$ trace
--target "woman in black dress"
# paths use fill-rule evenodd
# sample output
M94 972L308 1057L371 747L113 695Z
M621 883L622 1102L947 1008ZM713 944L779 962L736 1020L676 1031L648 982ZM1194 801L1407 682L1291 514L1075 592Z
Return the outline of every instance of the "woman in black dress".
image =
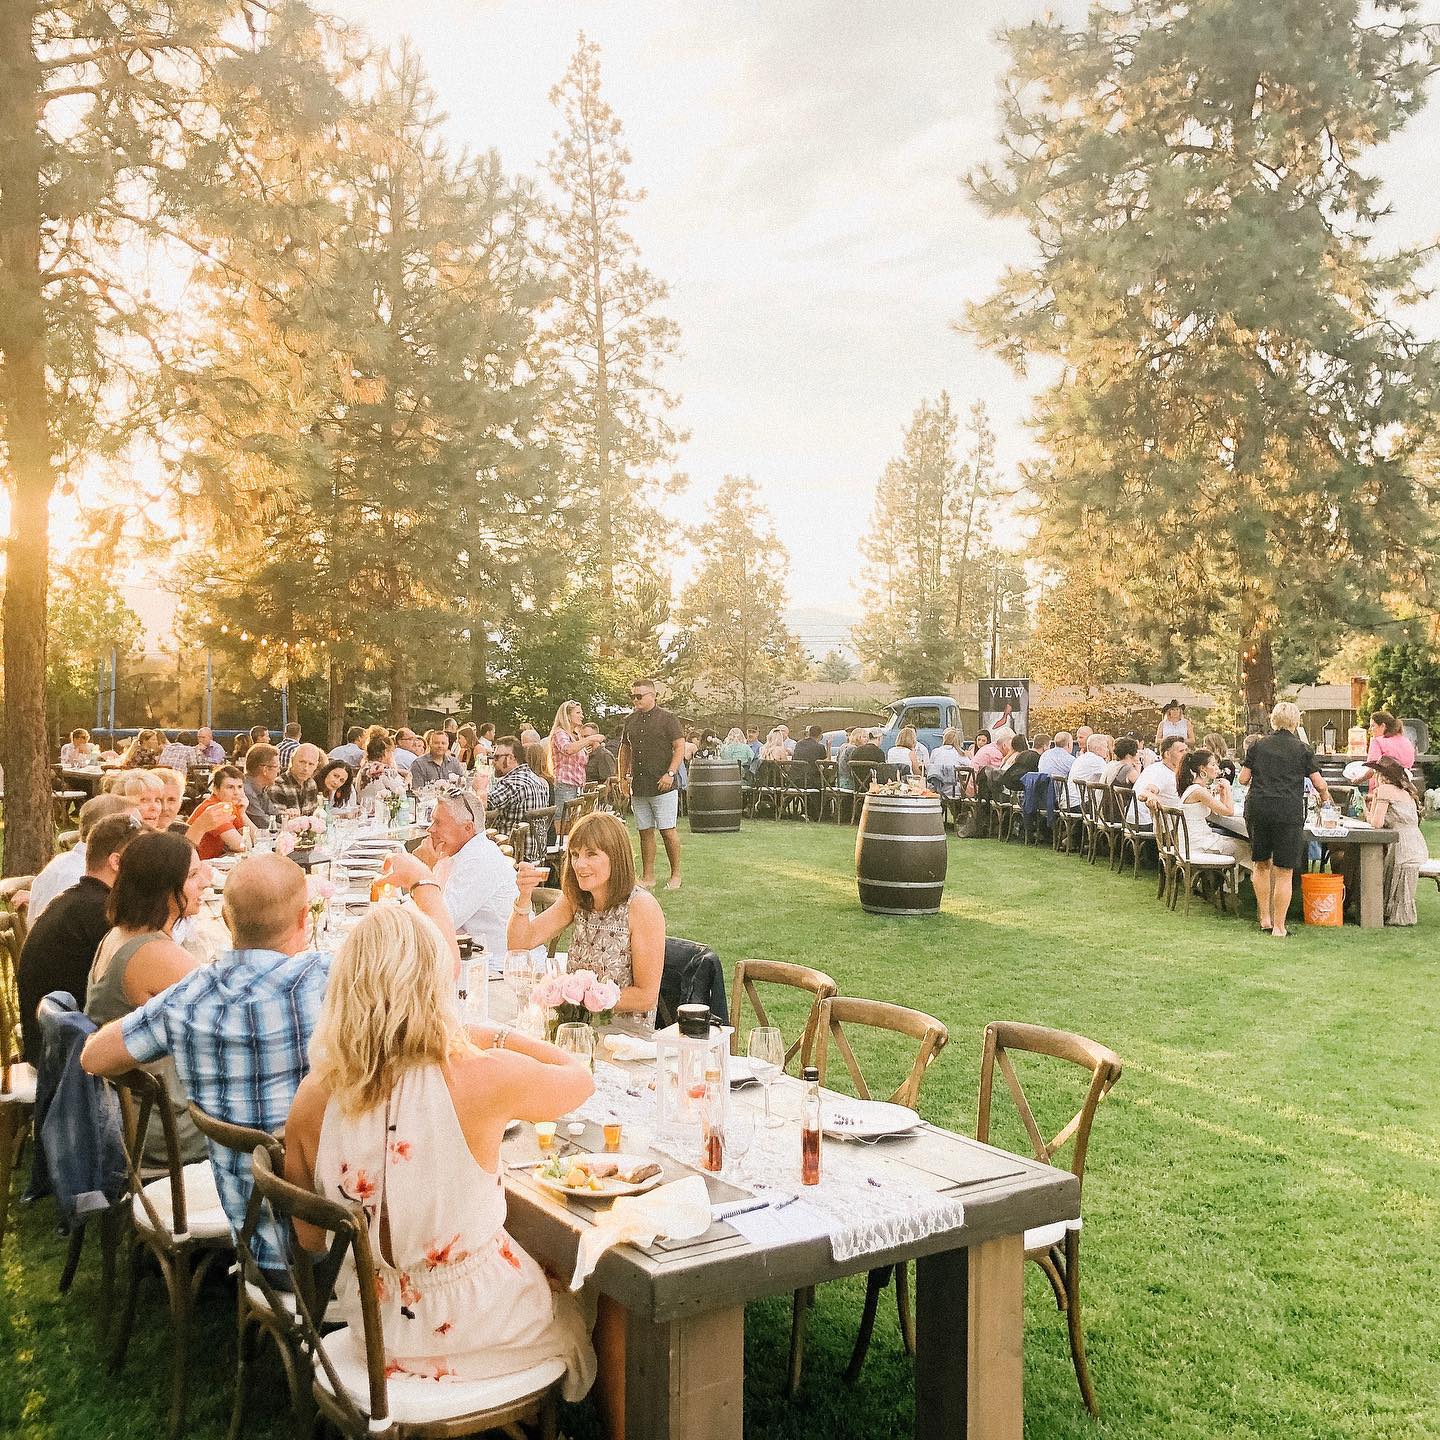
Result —
M1291 702L1280 702L1271 712L1272 733L1255 741L1247 750L1238 782L1249 787L1245 803L1245 815L1254 865L1252 877L1261 929L1283 939L1288 934L1285 923L1293 888L1293 872L1300 866L1305 850L1305 782L1308 778L1326 804L1330 794L1310 746L1297 736L1301 711Z

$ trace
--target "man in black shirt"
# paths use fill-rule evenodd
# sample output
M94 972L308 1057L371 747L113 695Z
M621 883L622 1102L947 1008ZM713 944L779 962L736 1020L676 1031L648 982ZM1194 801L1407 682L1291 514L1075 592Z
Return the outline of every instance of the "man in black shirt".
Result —
M69 991L83 1008L90 969L99 946L110 926L106 911L123 849L141 830L137 816L130 812L105 818L91 828L86 844L86 871L80 880L49 904L31 927L20 957L17 976L25 1062L38 1066L43 1046L36 1014L40 1000L51 991Z
M632 682L631 695L636 707L626 722L617 765L624 793L630 794L640 838L642 870L638 883L647 889L655 886L656 830L661 831L671 872L666 890L678 890L681 885L680 847L677 832L678 806L677 775L684 758L684 732L676 716L656 705L655 682L647 678Z
M616 772L616 759L606 744L594 746L587 757L586 766L586 775L587 783L606 783ZM588 722L582 726L581 735L586 738L600 733L598 726Z
M1011 756L998 772L1000 784L1016 793L1024 790L1023 779L1025 775L1038 771L1041 758L1039 752L1032 748L1024 735L1016 735L1011 743Z
M820 783L819 773L815 768L816 762L829 760L829 752L821 737L823 733L821 727L813 725L807 728L806 736L796 743L792 758L792 774L795 781L815 793L807 798L807 812L812 820L819 819L820 796L818 788Z

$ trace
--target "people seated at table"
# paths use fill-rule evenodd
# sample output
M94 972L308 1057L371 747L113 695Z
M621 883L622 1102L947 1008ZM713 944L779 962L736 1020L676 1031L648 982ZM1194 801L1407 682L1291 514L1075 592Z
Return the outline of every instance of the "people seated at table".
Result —
M877 732L862 729L856 732L861 738L849 754L847 764L850 773L851 789L858 793L867 791L871 780L883 778L884 770L857 768L858 767L885 767L885 752L878 742Z
M114 768L128 770L151 769L158 763L160 755L166 743L165 738L160 731L153 729L141 729L131 740L115 763Z
M1154 824L1149 808L1151 802L1177 806L1180 799L1177 781L1178 772L1188 748L1184 738L1171 735L1161 741L1159 758L1144 767L1135 783L1135 793L1139 822L1144 825Z
M1069 809L1080 809L1080 793L1078 787L1081 783L1103 783L1105 771L1110 760L1112 741L1109 735L1097 731L1087 735L1082 752L1074 758L1068 776L1066 804Z
M1211 751L1201 748L1186 753L1177 773L1177 788L1186 823L1180 830L1180 842L1183 848L1188 840L1187 860L1193 853L1220 854L1234 858L1249 854L1249 848L1243 841L1213 828L1210 823L1210 815L1233 816L1235 812L1230 786L1220 773L1218 761Z
M365 758L356 775L355 785L358 801L363 809L387 803L387 797L405 795L407 788L405 777L394 763L396 752L395 746L383 729L376 728L368 734L365 744Z
M1420 828L1422 793L1401 763L1393 755L1382 755L1368 763L1377 781L1367 803L1366 818L1373 827L1395 829L1399 837L1395 845L1386 849L1386 887L1384 913L1385 925L1410 926L1417 924L1415 900L1421 866L1430 858L1426 840Z
M62 768L73 769L89 769L99 764L100 752L98 745L94 744L88 731L79 727L71 732L67 743L61 747L59 763Z
M354 772L348 763L343 760L331 759L324 762L316 773L315 779L321 806L333 811L344 811L352 808L355 799Z
M526 764L517 736L505 735L495 741L492 754L494 773L486 803L496 816L495 824L502 834L507 834L521 823L526 823L528 812L547 807L550 803L548 783ZM532 825L524 859L540 864L544 858L545 834L544 828Z
M268 788L268 797L277 812L306 815L313 814L319 807L321 795L315 778L322 756L320 749L312 744L302 742L296 744L290 754L288 762Z
M478 729L473 723L467 722L459 726L452 752L463 768L468 772L473 770L481 758L478 742Z
M286 1175L295 1185L362 1206L370 1232L387 1373L480 1381L560 1358L567 1364L561 1391L571 1401L583 1397L595 1378L596 1361L577 1298L549 1283L542 1268L507 1234L500 1145L508 1122L554 1120L580 1106L595 1090L588 1069L557 1047L500 1025L465 1028L457 1006L452 957L435 927L408 907L384 906L364 917L339 948L312 1043L314 1069L300 1084L286 1123ZM356 1276L347 1260L329 1316L361 1331ZM310 1249L324 1249L328 1236L296 1221L297 1239Z
M1113 742L1113 758L1107 763L1102 779L1108 789L1116 785L1134 785L1138 780L1141 770L1138 760L1140 745L1134 736L1121 736Z
M81 820L85 839L77 848L81 856L81 874L42 907L43 913L35 912L32 898L30 926L19 960L17 978L24 1060L38 1067L43 1043L36 1015L40 1000L53 990L68 992L79 1004L84 1002L92 962L110 927L108 904L123 849L142 832L136 812L117 797L99 796L84 807L111 807L92 811L87 824L83 809Z
M149 829L157 829L164 805L164 784L152 771L147 769L119 773L110 782L107 792L129 800L136 805L142 823Z
M477 760L484 760L488 762L492 752L496 736L496 726L492 723L486 722L478 726L476 742L477 752Z
M347 728L345 741L329 752L329 759L341 761L349 765L352 771L356 771L364 762L366 757L362 745L366 734L365 727L356 725Z
M285 727L283 737L278 746L279 756L282 772L288 767L291 757L302 741L302 725L298 722L289 722Z
M982 771L998 769L1004 761L1006 753L1004 747L995 741L990 730L985 729L977 730L975 748L971 756L971 766L978 776Z
M280 808L271 797L270 788L279 777L280 769L277 747L263 742L252 744L245 757L244 791L248 822L262 833L279 826Z
M54 855L30 883L27 913L29 926L33 926L51 903L62 893L77 883L86 872L88 838L93 828L103 820L118 815L134 816L136 828L141 824L137 806L132 799L108 793L95 796L82 805L77 820L79 838L75 845Z
M224 763L226 758L223 748L216 742L212 728L205 726L196 730L196 763L205 766L213 766Z
M760 751L758 759L761 763L789 761L790 755L790 748L781 727L775 727L770 730Z
M452 716L445 719L442 728L446 734L449 747L452 752L457 748L459 735L459 720Z
M182 731L172 740L167 741L161 750L154 768L174 769L183 776L188 775L189 768L196 763L196 735L194 731Z
M308 1068L308 1048L324 995L332 957L307 949L309 896L304 871L289 858L270 853L245 857L233 869L224 889L223 914L233 945L124 1018L106 1025L86 1042L81 1061L87 1073L113 1075L172 1055L185 1091L206 1113L230 1123L277 1132L284 1124L297 1087ZM219 1147L210 1153L221 1201L234 1231L242 1227L251 1188L249 1157ZM453 930L437 888L421 887L411 897L453 948ZM282 1260L267 1226L256 1238L257 1261L269 1271L280 1272Z
M208 872L195 847L181 837L165 833L143 833L124 846L106 910L111 926L95 954L84 999L85 1014L98 1025L120 1020L171 987L196 968L197 960L173 938L177 922L197 915ZM205 1143L185 1113L186 1095L172 1064L160 1063L153 1067L164 1081L175 1115L185 1164L205 1159ZM156 1116L147 1127L143 1153L148 1164L164 1165L167 1153L161 1122Z
M940 745L929 753L925 767L927 780L941 794L952 794L956 786L958 772L965 763L964 757L959 749L960 735L958 728L950 727L943 731Z
M1049 746L1040 752L1040 758L1037 768L1039 773L1053 779L1068 777L1075 763L1075 758L1072 748L1073 741L1070 732L1062 730L1055 734Z
M1246 786L1245 817L1253 863L1252 877L1261 929L1279 938L1287 937L1286 919L1291 898L1294 871L1300 866L1305 850L1305 785L1307 778L1324 803L1329 803L1329 791L1309 745L1299 739L1300 710L1292 702L1280 702L1271 710L1272 733L1257 740L1248 748L1237 780Z
M466 777L465 768L451 750L447 733L441 729L431 729L425 735L426 753L415 759L410 767L410 787L416 794L430 785L440 782L463 784Z
M247 733L242 732L233 738L227 763L235 764L243 767L244 760L253 742Z
M919 743L915 729L907 726L899 730L894 743L886 753L886 763L895 766L901 778L912 777L923 778L928 754L927 748Z
M224 823L219 817L193 814L187 821L180 814L184 797L186 781L182 774L172 769L157 767L152 773L162 784L162 801L160 813L155 828L183 836L198 847L211 828Z
M1091 726L1081 724L1076 728L1071 748L1075 758L1079 758L1086 750L1087 741L1094 732Z
M205 831L196 842L199 856L206 861L243 851L247 842L246 800L243 773L236 766L222 765L211 773L209 796L195 809L191 825L204 823Z
M997 773L998 782L1004 789L1017 793L1024 790L1024 777L1039 770L1041 758L1039 752L1032 747L1025 735L1016 733L1009 741L1009 749L1005 760Z
M665 923L659 902L637 883L629 833L615 816L595 811L572 827L562 866L561 898L538 916L530 916L530 900L536 887L543 882L544 872L530 863L520 866L517 877L518 893L509 920L507 942L509 949L528 949L546 944L573 923L567 954L567 972L586 970L621 987L612 1028L635 1034L652 1034L664 962Z
M1238 769L1238 765L1223 737L1216 732L1207 732L1202 738L1201 745L1215 757L1221 775L1233 786Z
M1366 759L1373 763L1386 756L1394 759L1406 772L1413 772L1416 761L1416 752L1413 744L1405 734L1399 720L1388 711L1378 710L1371 713L1369 723L1370 741ZM1379 771L1373 771L1370 781L1370 787L1372 796L1379 782Z

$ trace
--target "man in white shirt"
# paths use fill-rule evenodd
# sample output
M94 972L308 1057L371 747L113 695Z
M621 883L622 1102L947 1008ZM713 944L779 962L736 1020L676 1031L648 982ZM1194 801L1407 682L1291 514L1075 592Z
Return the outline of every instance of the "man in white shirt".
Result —
M79 841L69 850L55 855L35 878L31 886L27 920L32 926L47 906L60 894L79 882L86 872L86 842L91 831L99 821L109 816L128 812L138 815L138 807L133 799L111 794L102 794L85 802L78 815Z
M1176 777L1188 748L1182 737L1170 736L1163 740L1159 759L1145 768L1136 783L1135 796L1138 803L1139 820L1143 824L1153 823L1145 801L1156 801L1169 805L1179 805L1179 798Z
M365 758L364 752L359 743L365 736L365 728L360 726L353 726L348 729L345 742L329 752L328 758L345 762L354 770L358 770Z
M1080 809L1078 783L1083 782L1102 782L1111 753L1111 737L1101 733L1091 733L1086 737L1084 750L1075 760L1069 772L1068 803L1071 809Z
M504 957L509 916L518 894L514 865L483 832L484 808L469 792L458 789L440 799L430 828L429 842L437 861L434 877L442 884L442 898L458 934L466 933L485 948L488 958ZM409 885L407 860L423 869L423 863L415 857L401 856L392 861L391 869L401 885Z

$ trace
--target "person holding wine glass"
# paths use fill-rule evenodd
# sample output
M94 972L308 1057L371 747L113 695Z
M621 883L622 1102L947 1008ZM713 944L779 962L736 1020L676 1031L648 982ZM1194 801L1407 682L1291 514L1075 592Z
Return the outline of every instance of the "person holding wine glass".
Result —
M574 928L567 955L567 971L589 970L621 987L612 1027L648 1037L653 1031L664 959L664 915L654 897L636 884L633 854L625 826L615 816L595 811L579 820L571 830L561 875L561 898L538 916L530 915L531 897L547 873L533 864L521 864L516 877L518 890L507 929L507 951L543 946L573 924Z

